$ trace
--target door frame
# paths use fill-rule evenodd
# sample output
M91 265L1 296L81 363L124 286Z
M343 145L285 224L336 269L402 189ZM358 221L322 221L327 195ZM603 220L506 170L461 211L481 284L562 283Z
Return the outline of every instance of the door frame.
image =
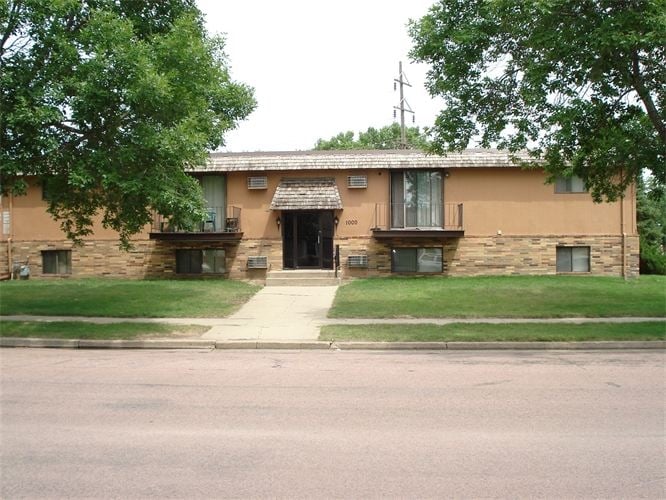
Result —
M333 210L319 209L311 210L283 211L280 215L281 227L284 229L281 231L283 262L283 269L332 269L333 265L332 258L334 234L335 230L333 222L334 216ZM317 236L319 241L317 242L318 263L312 266L300 265L298 261L298 246L300 241L299 234L299 217L307 214L312 215L316 215L317 221ZM291 263L287 263L287 256L288 252L284 252L287 245L291 245ZM288 224L292 227L291 241L288 241L287 228ZM328 218L329 233L325 234L326 218ZM329 249L326 248L325 243L330 239ZM325 257L330 253L330 257ZM292 220L287 221L288 217Z

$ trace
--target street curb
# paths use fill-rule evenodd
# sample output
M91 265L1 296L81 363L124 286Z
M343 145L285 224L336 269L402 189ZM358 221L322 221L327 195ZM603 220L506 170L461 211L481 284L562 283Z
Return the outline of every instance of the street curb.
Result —
M666 349L666 341L593 341L571 342L412 342L310 341L303 340L285 341L257 340L222 341L193 339L164 340L95 340L20 338L5 337L0 339L0 347L15 348L58 348L81 349L214 349L228 350L235 349L275 350L280 349L303 350L428 350L432 351L455 350L601 350Z
M555 341L551 342L451 342L447 343L447 349L452 350L482 350L486 349L499 350L597 350L662 349L666 349L666 341L596 341L562 342Z
M70 340L56 339L22 338L0 338L0 347L46 348L94 349L215 349L215 341L194 339L178 340L102 340L74 339Z
M666 341L592 341L570 342L448 342L362 342L350 341L348 342L334 342L331 347L343 350L593 350L666 349Z
M210 340L187 339L179 340L161 340L157 339L153 340L87 340L81 339L78 348L82 349L86 348L91 349L215 349L215 342Z
M5 338L0 338L0 347L21 347L44 348L73 348L75 349L79 347L79 340L55 339L23 338L14 338L9 337Z
M240 341L228 340L223 341L216 341L214 346L218 349L279 349L306 350L326 350L331 348L331 343L326 341L301 341L297 340L293 341L265 340Z
M447 342L375 342L353 341L341 341L332 343L332 348L337 348L341 350L447 350Z

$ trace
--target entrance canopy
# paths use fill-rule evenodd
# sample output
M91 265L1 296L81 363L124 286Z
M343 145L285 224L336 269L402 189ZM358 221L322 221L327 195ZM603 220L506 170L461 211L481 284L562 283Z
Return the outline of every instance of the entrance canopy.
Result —
M342 209L342 204L339 192L334 178L286 178L282 179L276 190L271 203L271 210L335 210Z

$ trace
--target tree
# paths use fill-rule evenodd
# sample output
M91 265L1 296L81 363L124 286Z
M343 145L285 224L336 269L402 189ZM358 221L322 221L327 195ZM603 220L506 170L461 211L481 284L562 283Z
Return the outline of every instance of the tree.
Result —
M574 174L584 179L595 200L616 200L646 167L662 183L666 176L666 121L664 115L666 93L666 0L440 0L419 21L410 21L409 31L414 43L411 55L414 59L431 65L426 85L431 95L444 97L445 105L434 124L432 150L438 153L463 149L476 137L484 147L494 146L511 151L528 150L535 161L546 169L552 181L555 176Z
M205 32L203 16L192 0L89 0L0 0L0 181L3 192L25 193L27 176L35 176L39 182L48 183L48 210L60 223L67 236L77 242L90 233L94 217L101 213L103 225L118 231L122 247L151 220L153 209L181 224L203 215L204 204L198 182L186 173L186 168L206 162L207 152L223 144L223 134L251 112L255 105L252 89L229 79L223 38L210 36Z
M637 198L637 221L640 240L640 270L642 274L666 274L666 190L664 184L660 184L654 177L647 180L640 179L638 183Z
M377 129L370 126L366 132L359 132L359 138L354 140L355 134L351 131L343 132L335 136L328 140L319 139L315 145L314 150L330 150L363 149L369 150L378 149L399 149L400 145L400 126L396 123ZM428 144L428 139L426 133L420 131L419 127L408 127L405 129L409 149L425 149Z

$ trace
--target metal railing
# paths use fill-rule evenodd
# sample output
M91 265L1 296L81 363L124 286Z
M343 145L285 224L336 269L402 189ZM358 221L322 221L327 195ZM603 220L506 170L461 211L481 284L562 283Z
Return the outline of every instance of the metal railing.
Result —
M425 229L437 229L459 231L463 230L463 203L427 204L383 203L376 203L375 208L374 225L372 229L379 230Z
M168 218L156 213L154 214L152 228L152 232L165 233L194 233L207 232L220 233L229 232L234 233L241 232L241 208L234 206L229 206L225 207L208 207L204 219L200 221L195 221L187 227L179 227L172 224Z

